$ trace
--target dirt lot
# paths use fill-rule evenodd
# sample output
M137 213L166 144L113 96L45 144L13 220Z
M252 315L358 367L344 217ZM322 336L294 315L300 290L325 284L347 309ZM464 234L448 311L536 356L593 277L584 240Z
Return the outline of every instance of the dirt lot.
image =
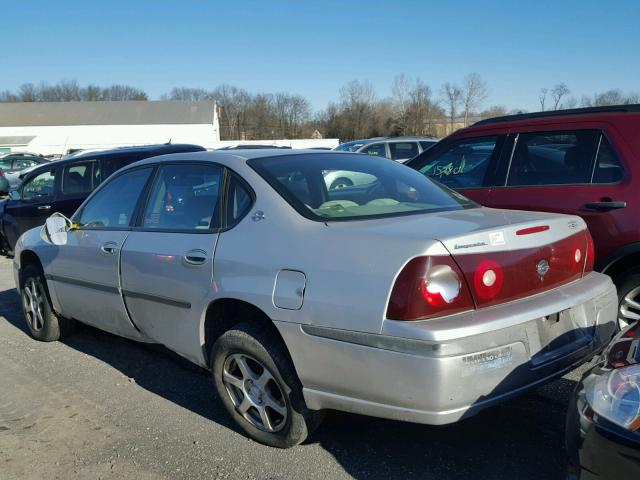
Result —
M158 347L140 345L85 326L64 342L42 344L28 337L11 275L11 262L1 257L0 262L0 479L176 479L228 478L253 479L414 478L437 479L562 479L565 465L563 447L564 415L567 397L579 374L579 370L518 400L488 410L455 426L435 427L407 424L332 412L318 432L305 444L287 451L272 449L252 442L238 432L215 397L208 373Z

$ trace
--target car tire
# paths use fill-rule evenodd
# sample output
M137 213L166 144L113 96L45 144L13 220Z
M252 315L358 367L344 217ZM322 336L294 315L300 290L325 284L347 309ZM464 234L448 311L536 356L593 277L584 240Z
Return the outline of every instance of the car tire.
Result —
M21 276L21 302L26 323L31 335L36 339L40 341L47 342L56 341L70 333L73 327L73 321L59 316L53 310L47 286L41 268L35 264L29 264L24 269Z
M350 179L346 178L338 178L332 182L330 186L330 190L331 190L348 187L353 186L353 183Z
M215 386L220 399L231 416L247 435L260 443L277 448L289 448L301 443L320 425L325 412L309 410L304 402L301 385L287 351L281 339L267 326L261 326L250 323L240 323L219 337L212 349L210 365Z
M618 329L626 328L628 324L638 320L638 318L633 319L634 315L640 318L640 268L635 268L620 275L614 279L618 293Z

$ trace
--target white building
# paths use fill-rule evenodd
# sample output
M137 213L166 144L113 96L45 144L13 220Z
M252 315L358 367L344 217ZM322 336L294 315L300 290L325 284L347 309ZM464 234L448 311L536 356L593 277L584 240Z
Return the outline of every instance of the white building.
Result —
M124 101L120 102L46 102L0 103L0 151L26 151L47 155L61 155L75 149L102 149L123 146L168 143L189 143L201 145L207 148L218 148L230 145L251 143L290 146L294 148L317 147L332 147L338 144L337 139L282 140L242 141L221 141L216 103L212 101L184 102L174 101Z

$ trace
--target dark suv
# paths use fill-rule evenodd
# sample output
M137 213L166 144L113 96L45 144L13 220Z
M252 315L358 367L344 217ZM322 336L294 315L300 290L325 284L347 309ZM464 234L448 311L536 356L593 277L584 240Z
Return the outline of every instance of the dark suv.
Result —
M167 144L135 147L126 147L103 151L75 154L59 160L47 163L35 168L25 175L18 190L12 191L9 199L0 202L0 248L4 254L11 255L16 242L22 233L32 228L43 224L52 213L59 212L69 218L80 205L99 184L114 172L124 166L145 158L172 153L203 151L201 146L185 144Z
M407 163L411 167L441 182L483 205L499 208L546 211L579 215L586 221L594 238L597 269L612 276L619 293L619 319L621 326L640 318L640 105L587 108L506 116L481 121L468 128L457 131L432 148Z

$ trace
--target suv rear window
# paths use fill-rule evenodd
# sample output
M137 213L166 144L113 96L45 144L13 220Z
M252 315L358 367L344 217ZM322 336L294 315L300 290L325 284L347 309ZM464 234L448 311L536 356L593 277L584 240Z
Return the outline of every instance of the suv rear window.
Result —
M317 221L336 220L347 220L415 214L477 207L475 203L463 196L433 182L421 174L398 163L379 157L367 157L356 154L320 154L316 155L291 155L252 159L247 162L289 203L303 216Z
M584 184L590 183L593 162L599 138L600 132L596 130L579 130L573 131L539 132L518 134L509 171L507 185L514 186Z

